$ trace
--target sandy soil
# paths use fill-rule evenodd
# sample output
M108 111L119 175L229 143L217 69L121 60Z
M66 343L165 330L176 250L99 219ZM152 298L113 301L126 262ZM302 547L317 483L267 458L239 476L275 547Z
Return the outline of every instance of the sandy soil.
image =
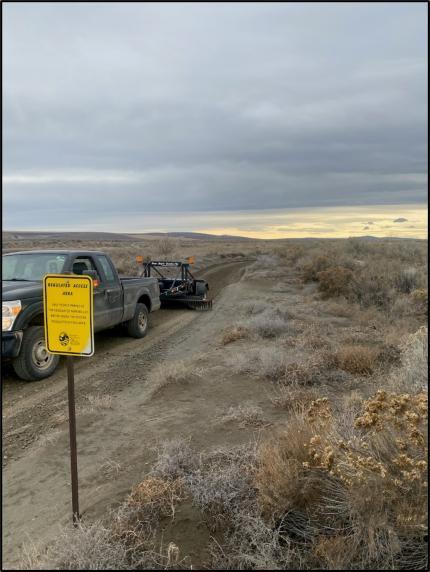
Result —
M223 375L218 376L216 355L222 349L219 345L219 333L242 298L243 283L237 283L250 260L216 265L204 272L215 298L214 310L210 312L195 312L185 309L161 310L151 315L151 330L144 340L132 340L113 330L96 335L96 353L94 358L77 360L75 365L80 508L83 516L91 519L101 517L108 508L122 501L133 485L139 482L155 455L154 446L159 442L179 436L190 437L196 447L205 448L249 439L249 433L219 424L216 419L219 410L233 403L239 403L254 390L255 381L245 378L232 379ZM3 390L3 563L5 568L12 569L18 564L23 544L30 542L46 542L58 532L58 527L68 522L71 514L66 379L66 371L64 363L54 376L42 382L28 383L18 380L9 368L4 371ZM178 389L166 388L154 398L149 398L148 376L152 368L161 363L186 359L204 370L201 382ZM184 506L177 517L193 528L188 537L207 532L193 529L197 526L190 514L194 509ZM190 545L189 550L191 557L194 548Z

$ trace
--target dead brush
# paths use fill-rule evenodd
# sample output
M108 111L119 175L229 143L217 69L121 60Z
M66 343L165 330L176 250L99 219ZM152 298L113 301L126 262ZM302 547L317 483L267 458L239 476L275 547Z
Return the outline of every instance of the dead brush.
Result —
M117 462L111 459L109 459L103 463L100 467L100 469L103 474L106 478L113 478L117 477L119 473L123 470L123 468L120 463Z
M30 550L26 549L20 563L19 570L173 570L190 569L190 561L188 557L181 558L179 546L171 542L165 547L154 539L153 531L144 535L141 529L122 515L121 526L121 534L118 533L118 515L111 514L111 520L108 524L100 521L88 524L80 522L77 527L72 529L68 527L61 529L56 539L44 550L34 547Z
M331 345L329 337L332 332L328 331L327 328L322 328L319 324L314 322L306 325L301 332L295 339L295 345L296 347L314 350L329 349Z
M318 273L326 270L333 265L333 258L322 254L313 257L308 263L303 265L302 270L302 278L303 282L317 281L317 277Z
M211 568L215 570L291 570L298 569L294 565L293 553L289 548L288 541L279 529L267 524L258 513L247 511L239 511L234 517L232 525L224 535L221 545L213 536L211 551Z
M426 474L427 470L426 418L427 400L425 394L413 396L379 392L362 404L360 413L354 422L353 416L345 416L352 425L345 436L338 431L342 425L335 416L346 414L342 409L334 411L327 399L316 399L306 412L296 413L289 419L285 432L273 436L260 448L255 476L259 504L265 521L273 524L281 522L287 545L299 559L300 567L305 569L326 568L334 564L345 569L399 569L412 563L415 570L426 566L426 553L424 539L426 534L427 496Z
M202 377L203 369L195 368L184 362L176 362L169 364L162 364L158 366L152 371L150 380L152 393L153 396L159 393L164 387L171 385L185 385L189 383L194 379Z
M40 436L36 443L36 450L42 448L55 444L58 440L62 434L62 431L58 429L52 429Z
M398 367L401 362L401 351L398 346L393 344L386 343L381 346L380 351L377 357L377 364L383 369L389 369L393 367Z
M395 390L400 391L405 391L413 393L426 389L428 382L428 328L423 326L414 333L407 336L400 347L400 358L401 366L393 371L389 379L389 386Z
M428 290L423 288L417 289L411 292L412 305L415 313L420 314L426 314L428 310Z
M269 438L259 449L256 472L254 482L257 491L259 507L264 518L272 524L284 515L293 510L302 512L307 510L317 499L320 495L320 488L316 479L310 481L303 465L307 460L308 456L305 444L312 438L313 430L307 422L304 415L298 413L289 420L285 431L276 433Z
M148 477L133 488L126 501L127 506L133 508L145 507L145 509L153 510L161 516L169 516L173 517L175 513L175 505L184 498L183 483L182 479L177 479L170 481L154 477Z
M290 411L296 411L297 413L305 411L310 405L312 401L316 400L321 394L311 387L304 387L298 384L292 384L286 385L278 382L271 396L271 401L276 407Z
M352 374L365 375L369 375L373 373L379 356L381 352L379 348L362 345L344 345L337 350L335 357L339 368Z
M268 304L264 302L260 301L254 301L243 305L240 309L243 311L246 316L250 316L259 314L268 309Z
M27 542L23 542L22 549L18 566L18 570L42 570L47 568L44 568L44 563L46 559L46 547L44 550L41 545L36 544L30 540Z
M173 253L177 247L177 243L171 237L165 236L157 241L156 248L157 254L162 257L166 257L173 254Z
M337 317L347 318L351 318L357 310L356 305L350 302L344 297L340 297L338 300L334 301L332 300L326 303L325 308L329 313Z
M389 310L396 296L396 291L393 278L394 272L394 264L390 261L383 261L371 259L364 267L354 273L349 285L348 299L359 304L362 307L366 308L375 306L385 312Z
M230 363L232 370L238 373L243 373L271 380L276 380L280 378L284 375L287 361L287 354L284 348L274 345L266 347L262 347L234 354L230 359Z
M261 427L271 425L264 418L263 410L259 407L251 403L244 403L246 404L235 406L237 407L232 406L223 414L218 419L223 423L233 422L238 423L239 427L243 428L250 427Z
M409 294L414 290L419 288L423 286L425 282L424 278L418 270L417 268L411 267L407 267L401 269L394 277L396 289L400 292L407 294Z
M248 337L250 333L248 329L245 326L237 325L226 330L223 335L221 341L222 345L227 345L231 343L240 339L244 339Z
M277 337L289 331L289 324L287 314L276 308L269 308L255 315L251 315L237 325L250 335L257 337L269 339Z
M122 542L113 539L109 528L99 522L90 524L79 523L77 527L72 530L68 528L62 529L54 542L49 546L46 552L39 561L40 570L130 570L130 560L127 548Z
M155 540L160 519L167 518L174 518L176 504L186 498L181 478L169 481L155 477L149 476L135 486L123 504L110 514L109 525L113 541L122 544L135 558L151 556L151 561L153 560Z
M187 477L186 482L194 503L203 512L208 527L213 531L231 527L238 511L242 509L253 511L255 495L255 490L252 484L252 477L255 465L256 443L251 443L246 445L229 448L221 448L210 451L202 457L199 469Z
M157 449L157 459L151 471L151 475L161 479L174 480L183 478L197 470L200 464L200 459L196 452L190 446L189 440L178 438L162 443Z
M294 387L308 385L317 385L322 383L328 379L331 370L337 367L337 362L333 353L328 350L322 350L316 352L305 361L298 361L287 364L282 377L278 381L283 384Z
M51 419L51 423L55 426L54 427L61 425L67 421L68 420L68 416L65 412L59 411L53 415Z
M322 294L323 298L335 297L347 295L349 292L349 285L353 277L353 273L350 269L340 266L336 266L327 269L316 274L316 279L318 282L318 289Z
M112 409L113 405L113 400L111 395L89 395L85 397L87 398L89 404L83 407L81 410L82 413L91 413L101 409Z

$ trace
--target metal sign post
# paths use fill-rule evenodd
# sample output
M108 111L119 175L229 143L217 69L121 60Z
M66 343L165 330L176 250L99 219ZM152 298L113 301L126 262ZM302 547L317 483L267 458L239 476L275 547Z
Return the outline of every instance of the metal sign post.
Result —
M73 525L77 526L80 518L79 509L78 475L77 456L76 423L74 376L74 365L73 356L92 356L94 352L93 301L93 282L90 276L66 274L62 275L45 275L43 283L45 333L46 350L50 353L67 356L67 369L70 451Z
M69 420L70 449L71 467L72 504L73 518L73 523L76 527L80 518L79 509L78 479L77 456L76 427L75 401L74 380L74 364L72 356L67 356L68 396Z

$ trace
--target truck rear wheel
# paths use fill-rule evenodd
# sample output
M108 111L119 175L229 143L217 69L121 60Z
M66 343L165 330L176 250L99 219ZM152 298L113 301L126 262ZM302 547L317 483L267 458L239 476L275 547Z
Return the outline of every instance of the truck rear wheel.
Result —
M127 322L127 331L130 336L136 338L143 338L147 334L149 323L149 314L148 309L146 305L142 303L137 303L135 313L132 319Z
M58 365L59 361L59 356L48 353L46 349L43 326L33 326L24 331L21 349L19 356L13 360L12 364L16 374L22 379L28 381L37 381L49 377L54 372Z

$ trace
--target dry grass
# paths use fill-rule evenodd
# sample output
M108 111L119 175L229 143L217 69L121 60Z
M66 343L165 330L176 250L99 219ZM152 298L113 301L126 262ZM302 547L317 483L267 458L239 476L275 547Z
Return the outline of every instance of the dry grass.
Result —
M40 436L36 443L36 449L38 449L46 447L55 444L58 440L61 435L62 435L62 431L58 429L51 429L51 430L44 434Z
M217 449L202 457L198 469L187 478L187 486L192 496L193 502L202 512L208 527L213 530L232 529L234 521L238 513L243 509L251 512L255 496L255 490L252 484L252 478L255 462L256 448L255 443L243 446Z
M310 387L297 384L291 384L287 385L282 383L278 383L272 393L271 400L275 406L288 411L295 411L299 412L304 410L310 406L311 402L315 400L319 397L320 393L315 387Z
M175 251L177 247L176 241L168 237L163 237L157 241L156 247L156 251L160 256L165 258L172 255Z
M250 334L249 330L245 326L237 325L229 328L224 331L221 341L222 345L227 345L233 342L238 340L247 338Z
M243 305L241 309L244 313L247 316L251 316L259 314L268 309L268 304L262 301L254 301Z
M97 394L99 395L90 395L86 396L87 402L88 400L88 405L84 405L80 410L81 413L92 413L101 410L112 409L113 405L113 400L112 396L108 394L103 395Z
M152 371L150 381L152 391L152 395L156 395L164 388L171 385L185 385L196 379L201 378L203 373L201 369L194 368L184 362L175 362L170 364L162 364L158 366Z
M219 418L221 422L226 423L232 422L237 423L241 428L252 427L258 427L267 426L268 422L264 418L263 410L258 406L251 403L246 403L236 406L232 406L223 414Z
M265 520L274 524L281 522L291 542L308 543L310 549L301 553L301 569L315 567L329 569L334 562L348 569L375 567L379 569L398 568L409 561L424 566L426 554L423 541L426 517L426 451L425 434L427 403L425 394L411 396L380 392L362 404L362 411L349 431L347 441L339 431L339 425L327 399L320 399L312 403L306 414L297 414L291 418L284 433L277 435L262 446L255 478L259 503ZM335 541L332 530L337 530Z
M178 438L173 440L165 442L158 447L157 452L157 460L154 465L151 474L157 477L169 480L182 479L193 472L198 468L200 460L197 454L191 449L189 441L181 438Z
M127 499L119 508L109 514L105 522L98 521L91 524L83 522L75 529L68 527L62 530L59 536L43 551L34 546L26 548L20 569L99 570L176 569L190 568L189 559L181 557L179 547L171 542L166 543L157 536L158 527L162 519L172 519L175 514L175 506L184 499L184 482L178 478L166 479L150 475L134 487ZM103 466L117 470L119 465L110 461Z
M90 525L81 524L75 529L66 528L61 531L55 541L48 548L46 552L33 547L31 552L27 552L22 559L20 569L35 570L130 570L127 549L121 542L112 541L110 530L100 522L96 522Z
M268 308L262 312L252 316L241 322L240 326L256 337L268 339L277 337L289 331L289 325L287 316L278 309Z
M301 265L299 264L299 268L301 266L302 274L302 278L303 282L318 281L318 274L324 271L333 266L334 262L332 255L321 254L313 257L306 263Z
M63 424L64 423L68 420L68 416L66 413L59 411L52 416L51 421L52 423L55 427Z
M109 459L103 463L100 467L100 471L102 472L105 477L109 479L116 478L119 474L124 468L121 464L111 459Z
M344 345L337 350L335 357L338 367L343 370L352 374L361 375L370 375L374 370L379 356L382 351L378 348L361 345Z
M330 350L323 349L319 350L313 349L313 353L300 361L295 361L288 364L285 369L284 374L278 381L282 384L296 386L302 386L319 385L325 382L339 380L341 373L338 369L338 362L335 354Z
M315 322L310 322L304 326L300 334L294 338L295 343L295 347L314 351L315 350L329 349L332 344L330 339L334 333L329 328L325 327L324 328L319 324Z
M356 310L355 306L344 297L340 297L336 300L331 300L325 304L325 309L334 316L339 317L348 318L352 318Z
M407 337L401 347L400 362L400 367L393 371L388 381L388 388L399 391L405 391L410 392L423 391L427 389L428 377L428 331L427 327L422 326L419 330Z
M426 314L428 309L428 291L422 287L411 292L411 299L415 313L420 315L422 314Z
M264 379L275 380L279 379L284 375L287 361L287 355L284 348L276 346L270 346L268 347L263 347L234 354L230 362L231 367L235 372L253 375Z
M352 304L357 303L364 308L375 307L387 313L397 310L419 313L424 312L427 305L427 245L425 241L395 243L388 240L370 244L358 241L329 241L322 243L311 243L295 263L297 269L300 273L304 282L316 282L324 297L333 297L344 296ZM406 295L401 306L398 300L402 295ZM413 291L419 291L420 294L413 296ZM284 258L278 253L281 262Z
M174 516L175 508L175 504L183 498L183 484L180 478L172 481L168 481L155 477L148 477L137 485L134 488L128 497L126 503L128 507L145 507L145 510L154 511L163 516Z

